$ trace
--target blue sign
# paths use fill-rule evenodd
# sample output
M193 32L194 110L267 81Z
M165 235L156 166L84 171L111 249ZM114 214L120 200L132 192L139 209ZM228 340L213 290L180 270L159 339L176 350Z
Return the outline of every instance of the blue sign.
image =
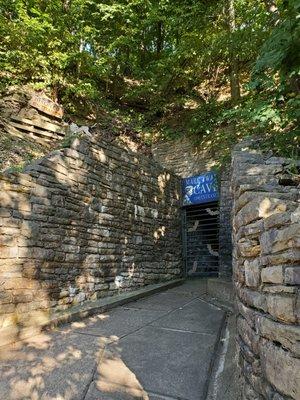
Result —
M218 188L217 177L215 172L212 171L199 175L182 179L182 190L183 204L184 206L209 202L216 201L219 199L219 193Z

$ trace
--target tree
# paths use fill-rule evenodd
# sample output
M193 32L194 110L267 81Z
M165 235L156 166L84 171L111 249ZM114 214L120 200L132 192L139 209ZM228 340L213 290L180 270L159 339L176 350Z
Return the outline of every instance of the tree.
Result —
M204 82L213 82L207 91L213 96L213 88L224 82L224 77L230 81L232 100L237 101L240 97L240 76L247 77L264 41L274 26L269 13L270 7L265 7L271 0L258 1L254 0L172 0L109 0L102 2L95 0L60 0L46 1L0 0L0 31L2 38L0 64L2 86L18 83L32 83L37 87L48 87L60 101L78 99L98 99L103 94L114 99L127 101L136 96L142 97L148 103L155 102L156 98L167 101L178 94L190 93L194 87ZM126 85L126 78L140 82L135 87Z
M228 18L229 30L231 35L230 44L230 82L231 94L232 100L236 102L240 99L241 93L240 93L239 70L238 57L237 53L235 49L235 44L234 42L235 38L234 34L236 30L235 11L234 0L228 0Z

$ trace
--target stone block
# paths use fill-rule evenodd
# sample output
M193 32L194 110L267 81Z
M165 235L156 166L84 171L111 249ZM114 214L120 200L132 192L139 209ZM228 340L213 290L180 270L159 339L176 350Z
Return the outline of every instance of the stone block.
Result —
M290 249L290 250L280 253L266 256L267 262L271 265L275 265L300 262L299 261L300 257L300 250L296 249Z
M295 310L295 299L293 296L273 295L269 295L267 298L267 310L273 317L277 318L282 321L289 323L293 323L296 321Z
M234 203L234 212L236 213L247 204L257 198L258 195L261 199L264 195L264 194L256 192L248 191L243 193L236 199L236 200Z
M289 212L282 212L284 213L280 213L272 215L264 220L264 222L263 222L265 230L267 230L271 228L278 227L285 225L291 222L291 213Z
M10 325L0 329L0 347L3 346L5 346L15 341L18 337L19 331L19 327L18 329L17 325Z
M241 400L263 400L262 396L253 389L247 381L244 386L243 399Z
M273 285L265 285L262 290L266 293L287 293L294 294L298 292L298 288L295 286L280 285L276 285L272 284Z
M264 374L268 380L279 392L296 400L300 398L300 359L292 356L289 352L284 350L280 347L266 341L261 344L260 350L262 365L262 369Z
M234 220L234 226L237 231L241 226L246 225L260 218L264 219L274 214L285 212L287 210L288 206L286 201L279 199L273 198L270 196L263 195L255 198L247 204L235 215Z
M258 291L254 291L249 289L243 288L240 291L239 295L241 299L246 305L265 311L267 311L267 307L266 296L262 293Z
M279 394L277 393L275 393L272 398L272 400L285 400L285 398Z
M262 232L264 228L264 224L263 220L259 220L244 227L244 235L249 236L258 236L258 234Z
M11 247L5 247L1 246L0 249L0 259L10 259L17 258L18 256L18 248L17 246Z
M236 340L239 347L239 354L241 357L240 363L242 367L244 362L245 361L251 365L253 366L254 365L256 360L255 356L243 339L241 335L238 334L236 337Z
M238 301L237 304L237 309L240 314L244 317L250 327L254 328L255 326L255 321L258 313L258 315L260 315L259 313L251 308L245 306L242 302Z
M267 317L257 313L255 317L255 324L257 328L260 335L265 338L275 342L279 342L283 347L291 351L295 355L300 358L300 327L277 322Z
M9 313L11 314L6 314L0 315L0 329L3 328L5 328L9 326L13 326L16 325L18 320L16 314L14 313Z
M240 282L238 283L244 284L245 282L245 270L244 265L241 266L237 264L234 264L233 268L233 274L234 280Z
M239 316L237 319L237 329L238 333L242 339L243 341L255 355L259 355L259 335L257 335L255 331L248 325L247 320Z
M243 238L239 240L237 244L240 254L244 257L254 257L259 255L260 253L260 246L257 240L253 239L249 239Z
M258 287L260 283L260 274L261 268L257 266L252 266L248 264L247 260L246 259L244 266L245 264L245 282L247 286L252 287Z
M278 230L276 229L272 229L268 231L263 233L260 238L261 249L263 254L277 253L277 252L289 249L290 248L295 248L300 246L300 224L292 224L287 227L283 229Z
M283 267L281 266L275 266L271 267L267 267L263 268L261 272L261 276L262 282L267 283L283 283Z
M297 209L292 212L291 217L291 221L292 223L296 223L300 221L300 206L298 206Z
M267 257L265 256L260 256L252 259L248 259L247 262L248 266L251 267L262 267L267 265L268 263L269 262Z
M282 157L271 157L267 159L266 162L267 165L272 164L277 164L282 165L286 164L286 159Z
M284 278L284 282L289 285L300 285L300 265L292 266L286 268L285 271Z

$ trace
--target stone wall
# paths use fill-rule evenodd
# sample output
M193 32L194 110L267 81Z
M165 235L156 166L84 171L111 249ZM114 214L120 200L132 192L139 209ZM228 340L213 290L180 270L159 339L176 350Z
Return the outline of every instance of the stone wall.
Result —
M289 165L291 161L262 154L254 149L250 141L249 145L243 144L236 147L233 156L233 180L234 208L233 213L234 277L237 299L237 320L239 359L244 381L244 399L250 400L270 399L275 400L300 399L300 300L299 296L300 280L300 234L299 177L291 175Z
M213 157L207 151L196 147L192 140L184 136L176 140L168 141L160 141L152 145L152 152L154 159L164 167L172 171L177 175L183 178L195 175L211 169L216 163Z
M220 226L219 231L219 276L228 279L232 280L232 214L233 200L231 190L231 168L227 168L221 173L220 180L220 191L219 210L220 214L219 219Z
M152 283L174 279L182 275L179 198L180 180L149 158L126 150L101 138L80 139L76 139L71 147L54 152L25 169L24 173L0 174L0 332L1 344L20 338L31 327L45 323L53 315L74 305Z
M169 169L179 176L183 178L199 174L212 169L216 164L215 156L211 155L208 150L204 150L200 148L195 147L194 143L187 137L181 137L180 139L172 141L158 142L152 146L152 151L154 159L164 167ZM219 254L219 275L224 278L231 278L232 274L232 259L231 224L232 196L230 188L231 174L230 165L223 168L220 174L220 228L219 235L220 239Z

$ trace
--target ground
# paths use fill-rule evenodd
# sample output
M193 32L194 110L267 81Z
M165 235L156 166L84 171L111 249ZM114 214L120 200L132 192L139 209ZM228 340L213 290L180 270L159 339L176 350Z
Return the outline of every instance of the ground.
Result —
M182 285L114 309L107 313L96 315L86 319L63 326L51 332L46 332L29 340L22 349L17 344L12 348L3 349L0 353L2 360L0 371L0 399L95 400L169 400L234 399L228 379L232 380L232 370L229 363L225 362L226 355L233 350L232 340L225 328L228 314L217 305L210 303L206 295L206 282L202 280L185 281ZM229 397L220 397L220 384L223 384L222 393L229 391ZM223 341L225 346L219 346Z

